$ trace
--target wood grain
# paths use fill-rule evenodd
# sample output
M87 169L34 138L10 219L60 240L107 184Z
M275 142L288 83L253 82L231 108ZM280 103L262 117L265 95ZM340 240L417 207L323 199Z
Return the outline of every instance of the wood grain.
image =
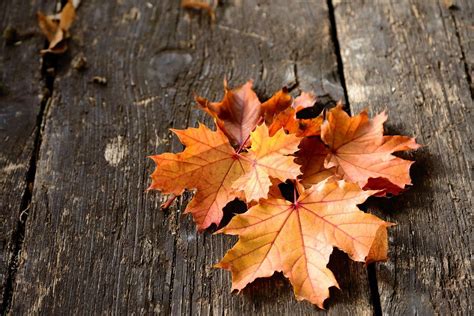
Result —
M467 0L445 0L443 14L445 18L449 20L447 16L448 11L451 18L453 27L450 31L454 31L459 43L461 61L463 62L465 73L464 75L470 87L471 98L474 98L474 85L472 79L474 75L474 2Z
M337 28L350 107L355 114L367 106L373 114L387 108L389 113L388 132L414 135L424 148L407 156L417 161L412 170L414 186L399 197L383 201L374 200L368 210L380 209L381 216L398 224L390 233L390 261L377 267L377 275L382 311L388 315L472 314L472 304L472 165L473 153L472 142L473 102L465 66L472 60L465 55L473 40L473 32L465 28L472 23L472 12L459 3L459 12L452 12L445 2L421 1L389 1L366 2L362 1L338 1L334 3Z
M10 263L15 260L14 251L16 240L20 237L17 233L17 228L26 217L25 211L30 188L27 187L27 175L34 152L34 144L38 130L37 125L37 117L40 112L41 104L40 94L41 90L39 56L39 50L42 46L43 41L40 36L33 36L35 24L35 12L30 2L21 0L13 4L5 1L0 2L0 29L3 36L0 45L0 207L0 292L0 306L3 306L3 295L8 276Z
M226 236L212 236L210 231L199 235L189 216L180 216L190 196L183 196L168 213L158 210L162 199L156 192L144 193L154 166L145 156L168 151L178 152L181 148L168 131L169 127L182 128L196 125L198 121L210 122L193 104L192 91L211 99L222 97L222 81L225 75L234 87L253 77L258 95L266 98L286 84L295 91L299 89L311 90L328 99L338 100L344 97L338 74L326 2L317 1L297 2L288 9L287 1L227 1L216 9L217 23L210 24L208 16L181 10L178 1L107 1L89 0L82 3L78 11L78 20L71 30L73 37L69 53L60 58L51 105L47 111L31 206L11 310L13 314L200 314L282 314L301 315L319 311L313 305L296 302L287 281L281 276L255 282L239 295L231 294L229 273L211 268L236 241ZM336 252L337 263L332 263L343 292L333 291L329 314L372 314L366 269ZM80 52L87 58L87 71L78 72L70 67L69 61ZM106 77L107 85L91 83L93 76Z

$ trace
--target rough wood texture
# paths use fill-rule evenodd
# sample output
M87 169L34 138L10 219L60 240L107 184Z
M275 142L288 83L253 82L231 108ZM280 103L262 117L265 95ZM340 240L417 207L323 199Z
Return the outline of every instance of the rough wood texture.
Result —
M40 111L40 100L39 96L41 86L39 77L40 71L38 52L43 42L39 37L31 38L31 32L35 25L35 16L29 1L19 1L13 4L3 0L0 4L0 30L3 35L0 45L0 202L0 289L3 294L15 241L11 240L17 238L14 233L16 229L22 208L27 206L22 201L27 189L27 174L33 153L36 130L37 115ZM3 301L3 295L0 294L0 307ZM22 219L26 217L24 213Z
M225 74L233 86L253 77L259 95L266 97L284 85L308 90L337 99L343 98L343 90L339 81L326 3L318 1L296 2L289 11L287 1L228 1L217 9L217 23L210 26L208 17L188 13L179 8L179 1L90 1L81 3L78 20L71 31L74 36L69 55L60 58L60 71L55 82L52 102L46 113L46 120L20 268L17 275L12 308L13 314L132 314L155 313L172 314L306 314L319 311L308 303L297 303L287 282L280 276L267 280L258 280L240 295L230 294L230 274L211 268L234 242L230 237L198 234L189 217L180 216L188 199L180 199L176 207L165 213L158 210L161 201L158 193L144 193L153 165L145 155L182 149L168 131L169 127L183 128L207 119L195 108L192 99L193 91L212 99L222 97L222 80ZM372 314L366 271L362 265L351 263L340 254L338 279L344 292L334 291L330 304L330 314ZM88 70L78 73L68 65L70 58L82 52L88 60ZM107 86L91 83L92 76L107 77Z
M443 12L446 19L447 12L446 9L447 7L451 16L455 34L458 39L460 48L461 58L464 65L465 75L470 87L471 98L474 98L474 85L472 81L474 74L474 2L469 0L445 0L445 6Z
M445 1L390 1L355 1L335 3L335 15L349 101L352 111L356 113L367 106L373 114L386 108L389 112L389 131L414 135L425 147L409 156L417 161L413 168L414 187L399 197L384 202L374 201L374 205L382 206L383 217L399 224L391 230L390 244L391 259L387 264L378 266L377 277L383 314L391 315L472 314L472 308L472 193L472 136L473 106L463 53L457 34L462 34L461 41L467 47L472 46L473 34L472 29L457 30L456 26L472 24L474 12L458 2L460 12L450 12ZM463 15L464 22L454 22L458 14Z

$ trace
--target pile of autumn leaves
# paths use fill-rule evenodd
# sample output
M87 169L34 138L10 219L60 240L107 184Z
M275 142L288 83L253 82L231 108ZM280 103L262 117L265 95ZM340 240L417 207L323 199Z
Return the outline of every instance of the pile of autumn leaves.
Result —
M329 294L329 287L338 285L333 273L326 267L334 247L341 249L353 260L367 263L387 259L387 228L392 224L359 210L357 206L373 195L399 194L411 182L409 172L412 162L393 156L393 152L419 148L413 138L402 136L383 136L383 124L387 118L384 112L370 120L366 112L350 117L339 105L314 118L300 119L297 112L315 105L316 99L312 94L303 93L294 100L284 88L264 103L260 103L250 81L238 88L230 91L225 83L225 96L221 102L212 102L200 97L195 98L201 108L213 117L217 126L215 131L201 124L196 128L173 130L185 147L182 153L166 153L150 157L157 163L150 188L167 194L180 195L186 188L196 192L185 213L191 213L199 231L221 222L224 206L236 198L246 202L249 207L247 212L234 216L230 223L218 232L239 236L239 240L217 266L232 272L232 289L240 290L257 278L270 276L280 270L290 280L298 300L305 299L321 307ZM289 201L283 197L278 184L291 181L294 187L293 200Z

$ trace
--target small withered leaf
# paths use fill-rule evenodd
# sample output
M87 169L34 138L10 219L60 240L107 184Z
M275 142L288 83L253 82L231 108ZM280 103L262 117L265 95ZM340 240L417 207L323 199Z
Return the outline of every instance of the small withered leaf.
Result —
M204 98L200 97L195 98L198 104L201 108L215 119L216 123L227 136L233 145L244 146L249 136L251 131L255 128L261 117L261 103L252 88L253 81L249 81L240 87L233 89L229 89L227 85L227 81L224 80L225 95L221 102L211 102Z
M76 13L74 4L71 0L68 1L59 14L52 16L46 16L41 12L37 12L37 18L40 29L48 41L49 43L48 48L40 51L42 55L47 53L58 54L63 54L67 49L67 43L64 42L69 36L68 32L74 21Z
M181 7L185 8L186 9L201 10L207 12L212 22L215 22L216 17L215 15L215 11L217 4L218 0L182 0L181 3Z

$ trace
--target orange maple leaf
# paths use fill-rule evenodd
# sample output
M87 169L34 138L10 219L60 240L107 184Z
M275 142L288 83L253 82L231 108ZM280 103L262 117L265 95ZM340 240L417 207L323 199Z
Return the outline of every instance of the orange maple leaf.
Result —
M303 109L311 107L315 104L317 100L316 96L312 93L308 92L303 92L297 97L296 97L292 106L292 107L296 109L297 112Z
M267 196L271 183L271 177L284 181L288 179L295 179L300 173L300 166L292 161L296 158L289 155L297 151L300 139L293 135L286 135L282 130L270 138L266 125L259 125L250 137L252 145L248 152L241 152L242 148L236 151L230 144L228 138L219 129L215 132L200 124L198 128L191 128L184 130L172 130L186 147L184 151L178 154L166 153L149 157L156 163L156 168L151 176L152 182L149 189L161 190L163 193L179 195L186 189L195 189L196 193L193 199L188 205L185 212L192 214L199 230L205 229L214 223L219 224L223 216L222 209L227 203L236 198L246 198L248 202Z
M329 151L325 161L325 168L336 167L335 172L344 179L359 184L361 188L367 189L384 190L378 194L383 195L387 193L396 194L400 193L406 186L411 184L409 169L413 162L391 155L394 152L420 148L414 138L403 136L383 136L383 124L388 117L384 112L369 120L367 112L364 111L358 115L351 117L343 111L342 106L338 106L327 112L327 119L321 127L321 138L328 147Z
M166 153L149 157L156 163L156 168L151 176L152 182L149 189L161 190L162 193L179 195L183 193L184 189L196 189L196 193L193 199L188 205L185 212L192 214L199 230L203 230L214 223L219 224L223 216L222 209L227 203L239 196L231 188L232 183L245 173L242 163L227 138L220 130L212 131L205 126L200 124L198 128L191 128L184 130L172 130L186 147L184 151L178 154Z
M282 271L292 284L298 301L305 299L322 308L324 301L329 295L329 287L338 285L333 273L326 267L334 246L345 251L352 260L366 262L387 260L387 228L392 224L359 210L356 205L363 203L375 191L362 191L357 184L327 179L301 193L294 203L280 198L271 197L267 200L262 200L243 214L235 216L228 225L219 232L239 236L239 240L216 267L232 271L232 289L241 290L249 283L260 277L269 277L276 271Z
M202 109L212 116L221 130L227 135L232 144L243 146L248 139L250 132L254 129L261 118L261 104L252 87L254 81L250 80L242 86L232 90L228 88L226 79L224 80L225 94L222 102L210 102L206 99L201 97L196 97L195 99Z
M276 131L282 128L288 133L295 134L300 137L314 136L319 135L321 130L321 126L323 119L319 117L308 119L300 119L296 118L297 112L294 108L289 108L275 116L275 117L269 128L271 136Z
M281 129L272 136L270 136L266 124L261 124L251 134L251 148L243 155L251 162L245 165L246 174L235 181L232 187L236 190L244 192L247 201L258 200L261 198L267 198L270 186L272 185L270 177L284 181L288 179L296 179L301 173L300 166L294 162L295 157L289 155L296 152L301 139L294 135L287 134Z
M322 117L318 117L306 119L301 119L297 118L297 113L306 108L313 106L316 102L316 98L312 93L303 92L293 102L291 107L289 107L275 115L271 121L267 120L266 121L269 126L270 134L271 136L277 131L282 128L288 133L295 134L300 137L314 136L320 134L321 125L323 121Z
M301 142L299 147L300 149L295 156L297 156L296 163L301 165L302 174L299 178L302 185L309 187L320 182L329 177L333 176L335 173L335 167L328 169L323 166L329 151L319 137L306 137Z
M287 88L283 88L276 93L268 100L261 104L263 115L265 117L265 121L268 125L273 120L274 116L283 111L292 105L293 99L288 92Z

